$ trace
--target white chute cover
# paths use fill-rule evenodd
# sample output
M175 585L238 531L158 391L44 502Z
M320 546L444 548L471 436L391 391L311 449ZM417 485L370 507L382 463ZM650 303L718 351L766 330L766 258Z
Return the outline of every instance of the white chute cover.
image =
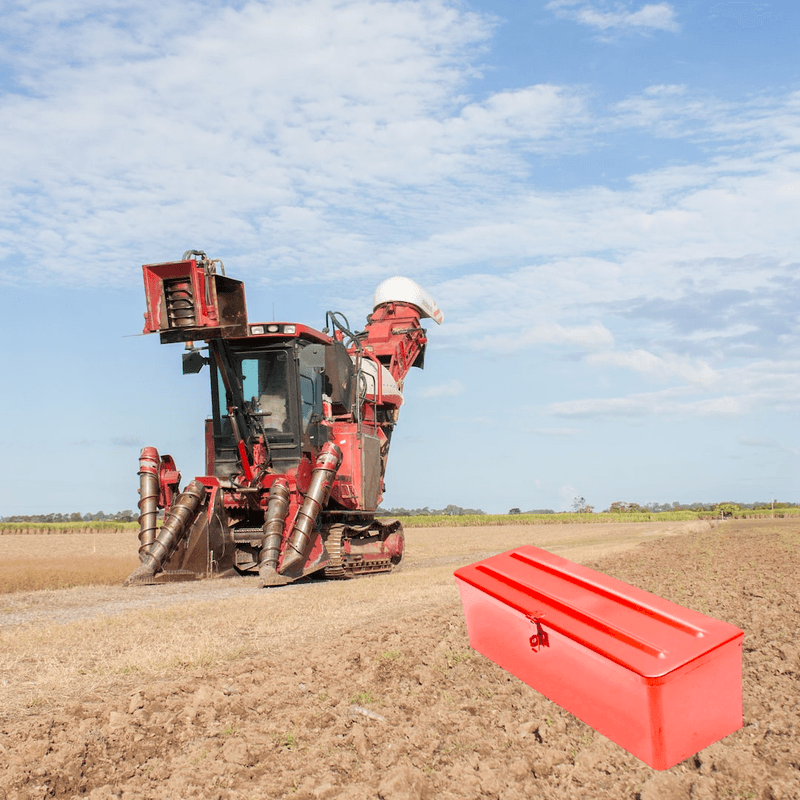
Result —
M391 302L403 302L411 304L422 312L422 316L433 319L437 324L441 324L443 320L443 314L431 296L414 281L408 278L400 276L395 276L382 282L375 291L373 310L383 304Z
M376 393L378 384L378 364L367 358L363 358L361 362L362 371L366 378L366 395L369 397L374 397ZM387 368L381 365L380 367L381 385L383 395L395 396L399 396L402 402L403 394L396 382ZM355 356L351 356L355 364Z

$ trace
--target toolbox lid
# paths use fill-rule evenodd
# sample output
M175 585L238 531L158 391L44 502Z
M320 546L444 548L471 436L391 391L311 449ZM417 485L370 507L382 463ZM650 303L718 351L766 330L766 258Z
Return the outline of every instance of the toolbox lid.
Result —
M454 576L534 620L538 619L545 631L553 630L646 678L663 677L730 641L743 636L743 632L731 624L709 617L533 546L523 546L458 569Z

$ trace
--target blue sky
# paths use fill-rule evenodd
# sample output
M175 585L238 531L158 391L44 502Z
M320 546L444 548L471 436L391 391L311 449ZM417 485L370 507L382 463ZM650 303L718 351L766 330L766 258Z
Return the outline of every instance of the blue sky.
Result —
M246 284L250 319L287 319L322 327L327 309L341 310L361 328L377 283L394 274L408 275L428 289L446 315L441 328L432 324L426 369L410 374L387 476L386 506L462 505L502 513L511 507L567 509L577 495L601 510L614 501L800 500L800 254L798 224L800 205L800 7L793 3L658 2L583 0L469 2L352 0L162 3L119 0L11 0L0 16L0 317L7 342L0 407L0 515L135 508L139 448L148 444L173 455L186 480L202 471L202 423L209 410L207 376L181 376L180 349L140 335L144 305L140 264L178 258L185 249L203 248Z

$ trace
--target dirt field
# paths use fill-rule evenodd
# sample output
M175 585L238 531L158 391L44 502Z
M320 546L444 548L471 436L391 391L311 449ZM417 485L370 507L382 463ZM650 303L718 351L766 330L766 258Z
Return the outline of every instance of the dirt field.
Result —
M400 574L332 584L313 583L266 591L247 579L122 590L114 586L0 596L0 799L60 797L125 798L325 798L401 800L423 798L625 798L644 800L723 798L800 799L800 650L795 633L800 610L800 524L791 520L756 520L718 524L692 523L409 531L409 560ZM735 624L744 630L744 728L666 772L654 771L469 648L453 572L457 566L527 542L541 546L687 606Z

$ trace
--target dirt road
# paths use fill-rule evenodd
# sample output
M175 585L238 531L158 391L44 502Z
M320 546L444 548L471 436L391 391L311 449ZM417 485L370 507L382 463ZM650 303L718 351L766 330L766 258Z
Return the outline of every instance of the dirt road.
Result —
M695 798L800 799L800 653L795 633L800 604L797 521L767 520L706 525L564 526L506 529L409 531L409 562L400 574L333 584L312 583L277 592L260 590L249 580L127 590L79 590L3 597L0 603L0 799L57 797L130 798L384 798L626 798L644 800L689 800ZM745 629L744 728L665 773L657 773L469 648L452 571L459 565L523 543L533 543Z
M578 562L624 551L652 538L708 529L712 524L703 521L670 523L527 525L497 527L437 528L415 528L406 531L407 551L403 572L430 586L446 584L451 589L451 573L458 566L525 543L535 544ZM257 579L243 579L171 584L149 589L124 589L120 586L94 586L52 591L19 592L0 596L0 628L29 624L66 623L157 607L164 608L187 602L215 602L261 595L260 600L299 588L295 585L259 593ZM122 553L131 557L130 570L138 563L134 558L138 544L135 535L128 532L97 535L85 534L53 535L38 534L0 537L0 563L6 558L14 562L28 553L32 563L40 566L49 559L58 564L68 558L79 566L83 558L87 563L85 569L92 570L104 556L119 559ZM352 597L358 601L362 593L354 583ZM316 595L305 585L304 601Z

